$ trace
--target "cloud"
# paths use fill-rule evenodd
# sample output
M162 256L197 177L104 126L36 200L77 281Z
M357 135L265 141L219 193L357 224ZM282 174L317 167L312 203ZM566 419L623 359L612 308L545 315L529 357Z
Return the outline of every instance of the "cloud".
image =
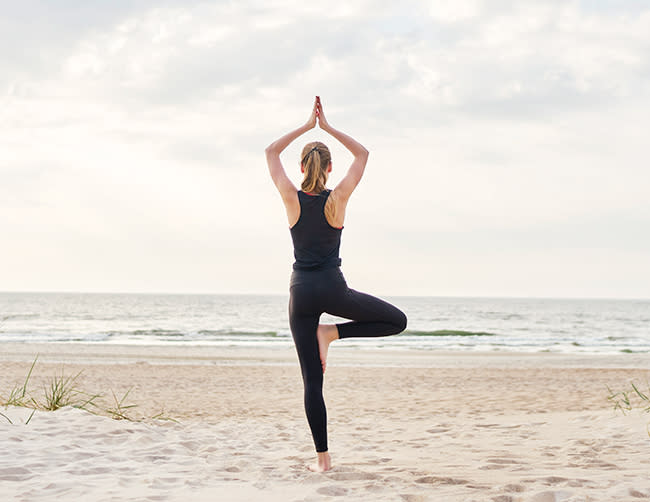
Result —
M134 262L145 263L144 252L160 247L176 250L165 254L170 260L209 262L209 257L222 252L222 260L237 260L236 246L278 264L286 261L288 237L270 235L265 255L248 236L273 228L284 232L282 207L266 175L262 151L269 142L306 119L314 93L322 95L330 121L361 140L372 152L369 166L349 213L349 226L364 238L346 237L351 258L368 246L388 247L398 261L415 249L414 271L437 252L434 235L447 236L459 228L476 234L489 247L504 235L524 239L539 252L551 237L594 243L596 214L610 227L618 220L643 222L650 211L643 188L650 180L642 167L650 101L650 9L642 2L563 2L411 1L401 4L381 0L325 5L289 0L271 3L251 0L240 2L57 2L24 2L8 8L0 24L0 121L1 223L19 263L24 235L19 219L47 235L46 246L56 246L46 228L57 227L65 242L80 249L115 248L121 242L133 242ZM291 177L297 182L296 158L303 142L323 136L315 130L286 149L283 159ZM342 177L350 157L344 148L327 138L334 155L333 184ZM628 231L618 234L618 250L638 249L639 241ZM115 268L125 267L125 281L136 272L124 254ZM389 246L390 229L400 229L400 245ZM274 281L259 268L260 285ZM379 258L371 258L364 267L378 267ZM236 274L221 269L232 285ZM176 243L180 239L198 244L194 248ZM449 239L460 250L467 242Z

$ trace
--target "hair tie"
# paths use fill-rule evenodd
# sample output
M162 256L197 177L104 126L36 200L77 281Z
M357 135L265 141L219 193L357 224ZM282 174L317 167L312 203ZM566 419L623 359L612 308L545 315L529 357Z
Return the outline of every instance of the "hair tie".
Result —
M315 151L318 151L320 155L320 151L318 150L318 146L314 146L303 158L302 163L304 164L305 161L310 154Z

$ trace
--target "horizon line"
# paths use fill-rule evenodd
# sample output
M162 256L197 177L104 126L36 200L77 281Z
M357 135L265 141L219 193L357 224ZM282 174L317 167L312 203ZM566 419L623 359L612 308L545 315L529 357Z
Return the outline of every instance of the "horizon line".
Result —
M0 291L0 294L63 294L114 295L171 296L175 295L186 296L289 296L289 293L279 293L257 292L244 293L238 292L195 292L143 291L132 292L126 291L99 291L59 290L16 290L12 291ZM524 295L517 296L511 295L478 295L474 294L462 295L428 294L384 294L380 293L373 296L403 298L455 298L478 299L494 299L565 300L611 300L638 301L650 301L650 297L633 297L623 296L619 297L607 296L536 296L532 295L528 296Z

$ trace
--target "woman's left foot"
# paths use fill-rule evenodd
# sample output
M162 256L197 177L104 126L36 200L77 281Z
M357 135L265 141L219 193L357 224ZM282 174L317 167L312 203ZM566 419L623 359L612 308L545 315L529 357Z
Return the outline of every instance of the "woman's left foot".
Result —
M325 371L329 345L333 341L339 338L339 335L337 326L333 324L319 324L317 331L317 341L318 339L320 357L323 374Z
M318 453L317 462L307 467L313 472L326 472L332 468L330 454L327 452Z

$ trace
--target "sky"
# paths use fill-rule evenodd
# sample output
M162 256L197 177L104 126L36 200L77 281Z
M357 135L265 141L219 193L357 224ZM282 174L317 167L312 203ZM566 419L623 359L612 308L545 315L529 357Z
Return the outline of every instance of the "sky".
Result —
M284 206L268 174L263 148L308 119L315 94L320 95L329 123L360 141L371 152L364 177L349 203L341 244L342 269L351 287L379 295L650 298L650 172L647 159L650 117L650 4L640 1L412 1L364 0L349 2L260 1L25 1L6 4L0 23L0 291L38 291L287 294L293 255ZM280 156L289 176L299 187L299 152L307 141L321 140L330 146L334 163L328 186L335 187L353 158L333 137L316 128L296 140Z

